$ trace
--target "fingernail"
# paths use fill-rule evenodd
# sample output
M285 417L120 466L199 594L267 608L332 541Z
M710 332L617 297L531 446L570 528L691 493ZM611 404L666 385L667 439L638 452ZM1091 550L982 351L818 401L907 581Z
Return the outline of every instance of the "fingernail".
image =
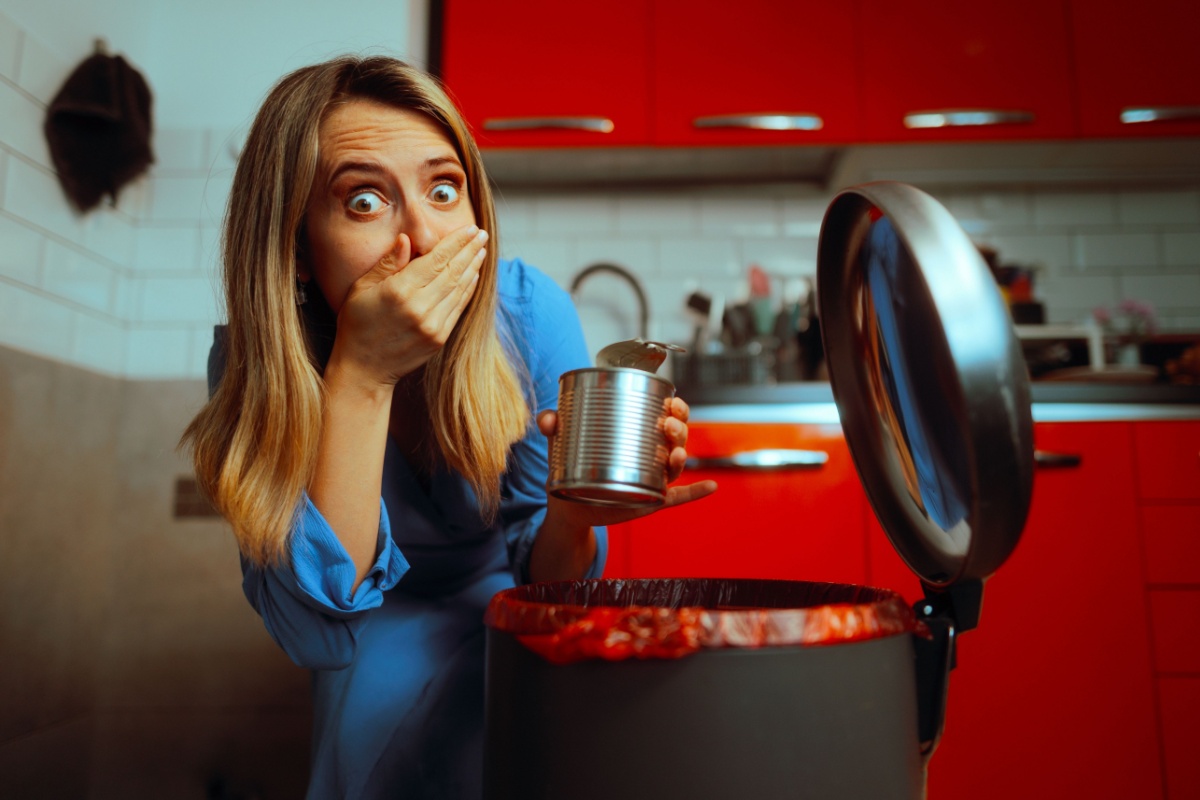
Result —
M480 243L486 242L488 240L489 236L487 232L481 229L476 236L476 240Z
M469 234L473 235L480 230L479 229L478 226L473 224L468 229Z

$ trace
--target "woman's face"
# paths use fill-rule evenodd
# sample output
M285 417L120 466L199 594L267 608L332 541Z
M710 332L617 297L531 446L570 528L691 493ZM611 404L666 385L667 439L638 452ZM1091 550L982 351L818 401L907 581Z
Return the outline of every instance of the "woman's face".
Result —
M297 271L301 281L315 280L334 313L339 311L353 283L392 251L400 234L407 234L411 241L413 259L428 252L449 232L476 222L463 165L450 141L431 119L420 113L364 99L353 99L333 109L320 124L318 165L306 213L307 247Z

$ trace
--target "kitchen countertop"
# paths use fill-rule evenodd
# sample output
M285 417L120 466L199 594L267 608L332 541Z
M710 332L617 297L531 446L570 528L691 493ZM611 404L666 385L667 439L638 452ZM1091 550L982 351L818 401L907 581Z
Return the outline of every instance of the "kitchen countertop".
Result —
M1105 421L1171 419L1200 419L1200 386L1160 384L1118 384L1035 382L1031 385L1034 421ZM710 387L679 387L677 394L691 406L693 421L838 423L839 419L829 382L798 382L777 384Z

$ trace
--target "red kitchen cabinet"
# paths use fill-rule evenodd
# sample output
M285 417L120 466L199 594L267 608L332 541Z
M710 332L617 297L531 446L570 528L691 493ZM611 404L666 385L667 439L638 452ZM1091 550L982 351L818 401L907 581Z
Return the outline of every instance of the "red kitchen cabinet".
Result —
M610 529L610 556L607 577L704 577L789 579L863 584L865 577L865 500L839 425L710 423L695 422L690 425L688 450L692 458L715 459L742 453L784 449L824 455L827 461L818 467L758 470L700 468L686 471L683 480L715 479L720 487L714 496Z
M1200 135L1200 46L1197 42L1200 14L1193 0L1071 0L1071 16L1081 134L1086 137L1191 136Z
M547 0L494 0L484 3L444 0L442 80L466 117L482 148L523 147L596 146L643 144L649 140L649 0L620 0L614 3L564 3Z
M985 0L968 4L957 0L900 0L881 4L860 0L862 96L867 141L1058 139L1073 136L1075 129L1070 80L1071 69L1065 0Z
M929 799L970 798L979 800L1021 797L1154 798L1163 796L1147 605L1142 577L1132 461L1132 423L1038 423L1034 441L1040 450L1080 455L1078 467L1037 469L1030 518L1014 554L986 584L980 627L959 638L958 668L952 673L944 740L930 763ZM876 524L870 543L872 585L898 588L915 600L918 585L891 549Z
M682 146L851 142L859 138L857 61L854 46L856 26L854 5L802 0L783 3L773 0L745 0L733 8L720 0L655 0L653 4L653 50L654 144Z

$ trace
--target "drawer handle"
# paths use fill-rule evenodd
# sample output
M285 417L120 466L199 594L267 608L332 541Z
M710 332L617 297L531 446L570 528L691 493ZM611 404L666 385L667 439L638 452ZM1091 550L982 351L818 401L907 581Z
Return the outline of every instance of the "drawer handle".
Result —
M1034 457L1035 465L1040 468L1054 469L1071 468L1081 466L1082 458L1081 454L1067 453L1061 453L1035 450Z
M604 117L528 117L494 118L486 119L483 124L484 129L490 131L568 130L602 133L611 133L615 127L612 120Z
M1133 124L1174 121L1200 121L1200 106L1163 106L1159 107L1130 107L1122 109L1120 116L1121 124Z
M820 130L823 126L823 119L819 115L803 113L799 114L765 114L719 115L700 117L693 120L693 128L730 128L785 131L796 130Z
M948 109L907 113L904 117L904 123L907 128L916 129L955 127L988 126L1016 124L1032 124L1035 120L1035 116L1032 112L1016 110L976 109Z
M829 454L823 451L780 449L763 449L759 450L737 452L731 455L706 458L690 456L686 463L687 469L727 469L747 471L767 471L785 469L819 469L829 461Z

